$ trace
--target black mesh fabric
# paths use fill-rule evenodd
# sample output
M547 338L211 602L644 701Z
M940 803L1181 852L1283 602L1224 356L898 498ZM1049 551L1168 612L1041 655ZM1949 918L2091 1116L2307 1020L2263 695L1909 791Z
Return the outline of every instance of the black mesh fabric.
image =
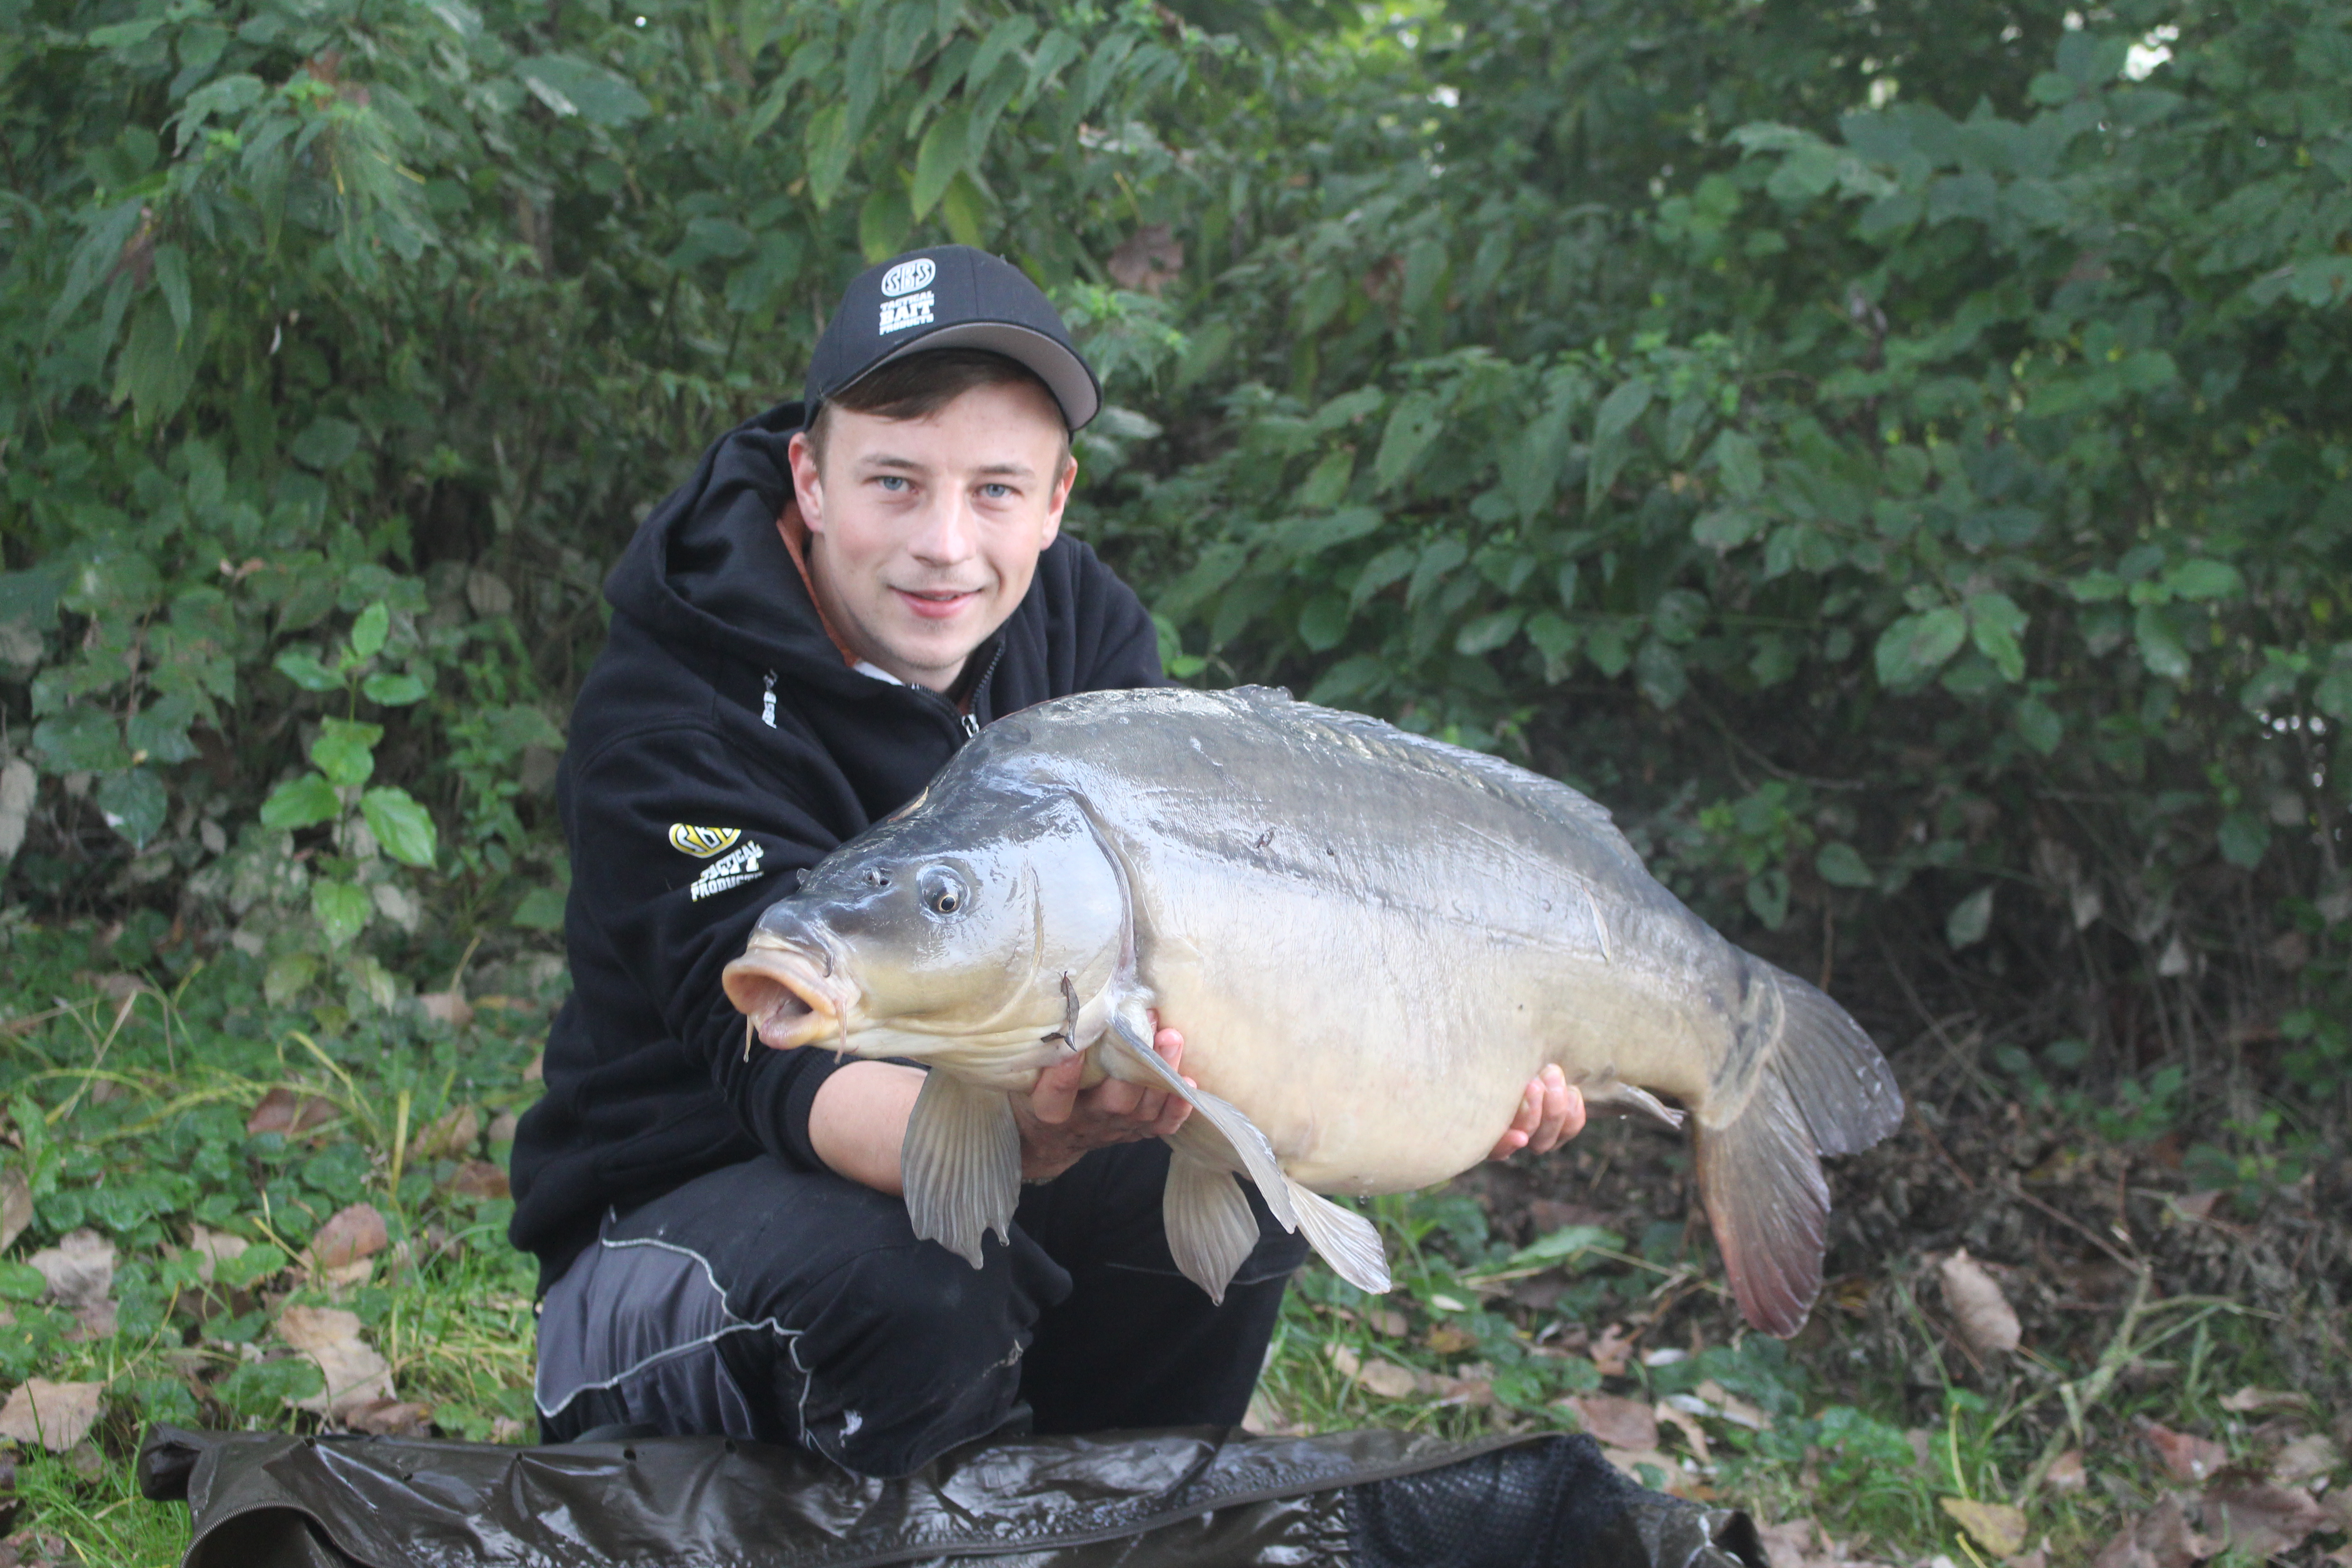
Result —
M1765 1568L1765 1560L1744 1515L1711 1512L1651 1493L1612 1468L1592 1438L1580 1436L1555 1437L1478 1456L1449 1466L1349 1489L1348 1500L1354 1568Z

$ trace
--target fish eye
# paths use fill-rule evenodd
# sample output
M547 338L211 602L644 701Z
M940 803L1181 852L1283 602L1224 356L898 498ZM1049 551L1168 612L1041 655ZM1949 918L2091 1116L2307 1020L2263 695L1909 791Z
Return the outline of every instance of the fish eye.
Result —
M962 880L953 871L942 867L934 867L926 869L919 878L918 891L924 907L936 915L951 916L960 912L967 905L969 894Z

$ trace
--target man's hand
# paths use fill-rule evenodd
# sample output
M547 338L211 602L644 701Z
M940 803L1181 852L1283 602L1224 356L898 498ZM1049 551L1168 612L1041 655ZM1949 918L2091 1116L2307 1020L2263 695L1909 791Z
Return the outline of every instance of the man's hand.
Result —
M1569 1085L1558 1065L1548 1065L1528 1086L1513 1122L1490 1152L1488 1159L1502 1162L1523 1149L1541 1155L1579 1134L1586 1124L1586 1110L1580 1089Z
M1078 1087L1086 1058L1076 1056L1044 1071L1029 1095L1013 1097L1012 1103L1021 1130L1024 1180L1046 1181L1065 1172L1090 1149L1167 1135L1178 1130L1191 1112L1190 1103L1172 1094L1109 1078L1083 1091ZM1178 1030L1158 1027L1155 1014L1153 1048L1172 1068L1180 1066L1183 1042Z

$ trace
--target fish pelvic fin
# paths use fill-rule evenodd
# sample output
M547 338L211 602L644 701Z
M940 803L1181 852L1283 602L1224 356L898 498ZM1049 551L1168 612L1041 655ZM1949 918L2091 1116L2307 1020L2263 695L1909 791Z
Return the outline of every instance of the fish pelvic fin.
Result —
M1298 1230L1297 1217L1288 1197L1290 1184L1264 1133L1237 1107L1189 1083L1150 1047L1142 1033L1123 1013L1114 1013L1100 1043L1131 1066L1145 1069L1130 1080L1150 1083L1188 1101L1196 1113L1170 1142L1188 1142L1208 1163L1244 1173L1257 1186L1274 1217L1288 1231Z
M935 1068L929 1072L908 1120L901 1148L902 1180L908 1213L917 1237L936 1240L977 1268L983 1267L983 1237L992 1228L1006 1243L1019 1194L1021 1163L1019 1130L1006 1091L976 1087Z
M1171 1140L1171 1158L1162 1203L1163 1223L1171 1253L1179 1269L1220 1304L1227 1286L1260 1240L1258 1224L1239 1184L1227 1168L1190 1151L1181 1136Z
M1801 1330L1821 1287L1830 1201L1820 1157L1865 1149L1892 1132L1902 1118L1903 1101L1887 1064L1865 1032L1837 1005L1813 986L1745 953L1751 1005L1745 1008L1731 1058L1753 1060L1749 1091L1728 1120L1717 1124L1702 1113L1694 1131L1699 1188L1735 1294L1746 1321L1762 1331L1786 1338Z

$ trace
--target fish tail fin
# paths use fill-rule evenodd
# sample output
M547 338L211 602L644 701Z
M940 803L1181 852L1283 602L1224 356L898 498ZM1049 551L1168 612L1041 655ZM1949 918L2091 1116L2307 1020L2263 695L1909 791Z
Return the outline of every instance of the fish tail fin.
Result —
M1751 956L1744 955L1749 997L1730 1060L1748 1063L1748 1092L1728 1119L1717 1124L1702 1114L1695 1130L1697 1174L1703 1199L1736 1296L1746 1320L1761 1331L1786 1338L1800 1330L1821 1287L1829 1197L1820 1157L1858 1152L1882 1140L1899 1124L1904 1105L1891 1071L1871 1038L1841 1007L1816 988Z
M1286 1177L1292 1206L1297 1213L1299 1231L1340 1277L1366 1292L1380 1294L1391 1289L1392 1282L1378 1230L1362 1216Z

